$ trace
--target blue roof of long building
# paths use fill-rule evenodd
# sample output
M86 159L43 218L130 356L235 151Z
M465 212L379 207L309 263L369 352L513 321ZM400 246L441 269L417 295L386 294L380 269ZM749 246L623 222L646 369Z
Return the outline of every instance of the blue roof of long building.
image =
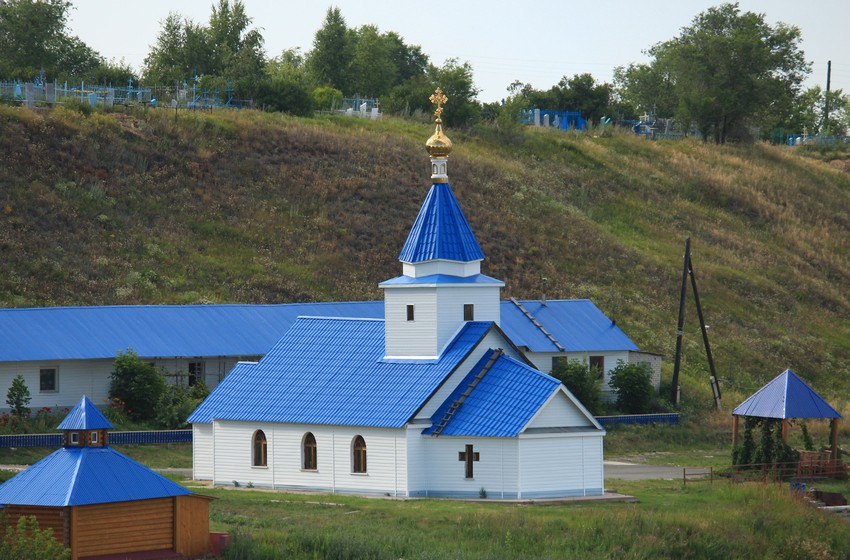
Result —
M503 301L501 305L501 327L508 337L518 346L524 346L533 352L560 352L555 340L568 352L583 351L635 351L639 349L621 329L589 300L584 299L574 300L551 300L544 302L537 300L527 300L518 302L531 316L526 315L517 305L510 301ZM551 335L552 340L544 333L540 325ZM533 317L540 326L534 324Z
M113 427L109 421L91 401L87 396L84 395L80 400L66 416L56 429L61 430L86 430L109 429Z
M513 437L519 434L539 410L560 386L559 381L507 356L498 357L454 414L440 434L447 436L490 437ZM495 350L489 350L479 361L466 377L432 416L432 427L425 430L423 434L431 434L453 402L459 399L486 365Z
M384 322L380 320L306 317L298 319L280 340L256 365L243 367L226 376L188 421L206 423L212 419L384 427L400 427L410 420L458 365L494 325L489 322L467 322L437 360L385 360Z
M60 507L150 499L192 494L188 490L109 447L90 447L78 448L68 447L59 449L17 475L0 486L0 504Z
M482 260L484 255L460 206L448 183L434 183L431 188L422 206L399 256L400 261L410 263L423 262L438 259L466 262Z
M384 315L384 301L262 305L194 305L13 308L0 309L0 362L84 359L114 359L118 352L131 348L141 357L200 356L262 356L276 343L300 316L375 318L382 319ZM567 351L637 350L637 346L589 300L549 300L545 305L538 301L520 302ZM557 347L512 301L502 301L500 327L515 344L535 352L559 352ZM476 281L491 282L488 276L473 277ZM390 282L405 282L405 276Z
M786 370L765 385L733 410L733 415L767 418L839 418L843 417L816 392L790 369Z
M300 315L383 318L383 301L370 302L309 303L299 304L261 305L238 304L210 305L112 306L0 309L0 361L18 361L115 358L118 352L131 348L141 357L198 356L258 356L267 352Z

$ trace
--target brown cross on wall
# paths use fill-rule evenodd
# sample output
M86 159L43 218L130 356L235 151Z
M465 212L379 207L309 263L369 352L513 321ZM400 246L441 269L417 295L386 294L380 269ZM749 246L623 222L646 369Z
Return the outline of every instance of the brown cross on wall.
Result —
M473 479L473 462L479 462L479 452L473 452L473 445L468 443L465 447L465 451L458 453L459 461L465 462L465 478L469 479Z

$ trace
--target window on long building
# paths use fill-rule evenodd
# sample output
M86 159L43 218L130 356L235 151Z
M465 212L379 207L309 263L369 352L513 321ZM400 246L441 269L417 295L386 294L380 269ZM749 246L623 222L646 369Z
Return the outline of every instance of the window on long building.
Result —
M252 450L252 465L258 467L267 467L267 440L263 430L258 430L253 434Z
M315 437L312 433L308 432L303 439L303 470L317 470L317 445Z
M595 372L597 377L601 379L604 378L605 369L605 365L604 356L589 356L589 367L591 372Z
M367 473L367 451L365 441L363 437L359 435L356 435L352 442L352 472L357 473Z

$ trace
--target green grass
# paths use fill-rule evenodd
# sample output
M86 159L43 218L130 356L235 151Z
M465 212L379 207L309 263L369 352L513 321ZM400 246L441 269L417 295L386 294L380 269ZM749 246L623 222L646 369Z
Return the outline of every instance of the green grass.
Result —
M671 482L621 483L618 490L637 496L639 503L504 504L425 499L405 501L329 495L311 495L218 489L203 491L218 498L211 506L212 529L233 532L234 542L227 559L302 558L411 558L595 558L630 559L663 558L726 559L730 558L779 559L837 558L850 556L850 529L844 522L820 513L793 498L785 485L692 484L685 488Z
M162 445L112 445L114 449L151 468L157 469L174 468L192 468L192 444L164 444ZM5 448L0 450L0 464L13 465L30 465L40 460L56 450L56 448Z

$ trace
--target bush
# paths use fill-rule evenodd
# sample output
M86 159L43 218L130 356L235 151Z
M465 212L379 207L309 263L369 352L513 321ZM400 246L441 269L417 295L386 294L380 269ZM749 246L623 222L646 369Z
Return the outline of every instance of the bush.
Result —
M263 110L271 112L283 112L298 116L309 116L313 110L313 99L306 87L295 81L280 79L269 79L262 82L257 86L256 103Z
M36 518L32 516L22 516L18 519L17 526L13 528L8 525L8 520L4 518L4 532L5 538L0 539L0 560L66 560L70 558L70 550L63 547L54 537L52 529L41 530Z
M651 411L654 395L651 379L651 373L648 365L644 363L628 363L618 360L618 365L611 371L609 384L615 391L617 395L617 406L620 412L627 414L643 414Z
M592 414L597 415L601 413L601 382L597 371L590 369L587 362L559 359L553 367L551 375L561 381L567 388Z
M126 413L133 421L146 421L153 420L156 415L156 407L167 388L167 384L164 378L152 364L143 361L129 347L125 353L119 352L111 375L110 392L110 398L123 400Z
M190 427L186 420L191 414L209 394L209 389L203 381L198 380L192 387L188 388L181 385L175 386L163 394L157 407L156 421L159 426L166 429L178 429Z
M22 375L17 375L13 380L11 385L7 392L7 397L6 402L10 407L14 415L19 418L28 418L31 412L28 406L31 401L31 398L29 390Z

